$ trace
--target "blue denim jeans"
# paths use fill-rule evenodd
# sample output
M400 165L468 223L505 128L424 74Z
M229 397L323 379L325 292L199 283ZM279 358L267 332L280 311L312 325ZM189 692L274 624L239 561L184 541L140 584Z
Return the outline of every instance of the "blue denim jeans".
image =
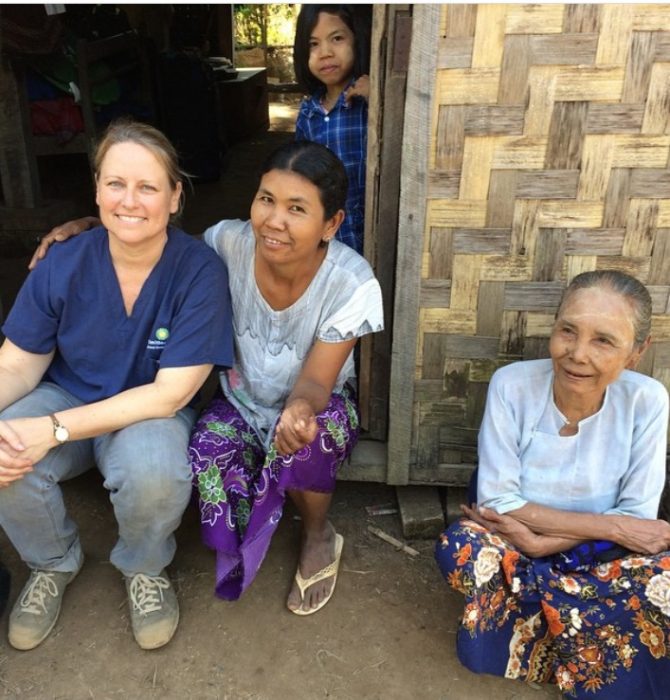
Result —
M78 570L83 558L77 527L67 514L59 483L83 473L96 464L104 478L104 487L109 490L119 531L119 538L110 556L110 562L126 576L138 573L156 575L172 561L176 548L174 533L189 502L191 493L191 474L186 452L191 428L195 419L195 410L188 408L179 411L174 418L146 420L95 438L69 442L54 448L21 479L0 490L0 524L24 561L30 568L64 572ZM41 416L82 405L80 401L55 384L43 382L35 390L0 413L0 420L22 417Z

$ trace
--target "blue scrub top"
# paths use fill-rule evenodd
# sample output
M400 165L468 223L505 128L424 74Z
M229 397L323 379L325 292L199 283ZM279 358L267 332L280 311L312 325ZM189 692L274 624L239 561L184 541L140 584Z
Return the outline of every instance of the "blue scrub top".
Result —
M54 382L85 403L102 400L128 389L153 382L159 369L207 364L229 367L233 364L232 317L226 265L217 254L200 241L175 228L168 228L168 239L160 259L145 282L129 317L126 312L110 253L106 228L99 227L54 247L28 276L2 329L7 338L26 352L45 354L57 350L43 380Z

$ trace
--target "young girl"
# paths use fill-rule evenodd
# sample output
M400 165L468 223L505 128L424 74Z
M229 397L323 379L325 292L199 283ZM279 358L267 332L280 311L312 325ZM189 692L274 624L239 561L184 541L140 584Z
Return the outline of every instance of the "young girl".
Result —
M294 47L294 67L298 83L309 96L302 101L296 125L296 139L314 141L325 145L337 155L344 164L349 184L346 202L346 217L336 237L361 254L363 249L364 213L369 83L370 27L371 5L312 5L304 4L298 17Z

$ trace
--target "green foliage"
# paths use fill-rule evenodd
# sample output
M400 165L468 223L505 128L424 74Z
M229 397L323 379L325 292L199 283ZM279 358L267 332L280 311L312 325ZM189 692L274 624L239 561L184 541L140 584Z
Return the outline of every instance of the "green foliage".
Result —
M294 40L295 24L300 5L283 3L284 4L252 4L234 5L235 35L236 48L242 48L274 46L291 46Z

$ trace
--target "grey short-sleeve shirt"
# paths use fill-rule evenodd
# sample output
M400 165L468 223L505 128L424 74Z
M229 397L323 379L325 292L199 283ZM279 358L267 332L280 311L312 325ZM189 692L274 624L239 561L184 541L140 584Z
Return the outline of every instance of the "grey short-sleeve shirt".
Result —
M255 241L250 221L224 220L206 230L203 240L224 259L228 267L232 302L235 345L235 362L233 368L221 373L222 390L267 446L275 423L300 373L305 359L316 339L326 342L340 342L384 329L381 290L368 262L349 247L336 240L331 241L325 258L310 285L301 297L290 307L277 311L270 307L258 289L254 275ZM353 351L338 375L334 390L339 393L347 382L355 380Z

